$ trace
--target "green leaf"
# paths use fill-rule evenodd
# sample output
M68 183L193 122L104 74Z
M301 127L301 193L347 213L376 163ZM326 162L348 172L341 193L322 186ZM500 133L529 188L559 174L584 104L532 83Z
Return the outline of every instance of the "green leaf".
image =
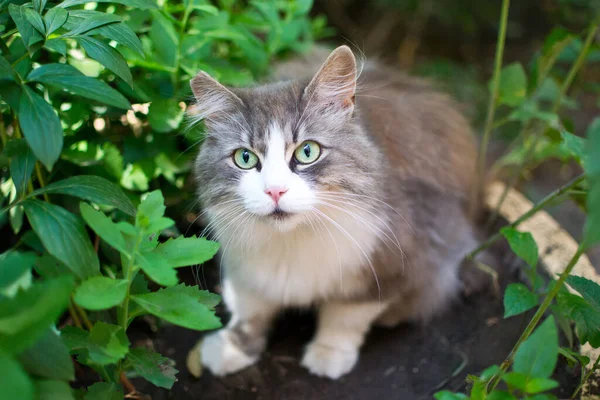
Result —
M498 96L497 100L498 104L503 104L515 107L522 103L525 99L527 92L527 79L525 71L520 63L514 63L505 67L501 70Z
M538 297L524 285L520 283L511 283L506 289L504 296L504 307L505 311L504 318L506 318L520 314L533 308L538 304Z
M507 392L503 391L499 391L495 390L486 397L486 400L518 400L513 395Z
M28 75L27 80L41 83L61 89L65 89L74 94L94 100L123 109L130 109L131 106L128 100L119 92L100 80L86 76L78 70L70 65L66 64L45 64L35 69Z
M99 3L105 2L121 4L135 8L144 9L154 9L159 8L153 0L66 0L56 6L58 7L67 8L72 7L78 5L96 2Z
M129 255L129 251L119 228L114 222L103 213L94 209L94 208L85 203L80 203L80 210L83 218L92 229L97 234L106 242L114 248L123 254Z
M86 309L94 311L108 309L122 303L127 295L128 281L121 279L113 279L102 276L93 277L83 282L76 290L74 296L74 301L80 306Z
M33 229L38 236L49 253L62 262L80 279L85 279L99 274L99 260L81 220L61 207L33 199L23 201L25 212Z
M123 400L123 393L121 388L119 385L112 383L100 382L96 383L89 388L87 393L84 398L84 400Z
M91 175L80 175L61 180L48 185L41 189L32 192L30 196L37 196L44 193L53 194L61 194L73 196L96 203L115 207L124 212L130 215L135 215L135 209L129 199L118 186L103 178Z
M559 386L558 382L551 379L545 378L535 378L528 381L525 388L525 392L529 394L534 394L550 390L555 388Z
M95 12L94 14L90 15L78 24L71 30L63 36L66 37L71 37L80 35L85 33L91 30L105 25L117 23L123 21L122 17L118 16L114 14L110 14L99 12Z
M36 400L75 400L72 390L69 384L66 382L55 380L40 380L35 382L36 396Z
M588 213L584 230L584 241L586 246L592 246L600 241L600 117L597 117L590 125L587 130L587 144L585 170L588 177L589 187L589 191L587 199L587 209Z
M165 262L163 258L156 254L152 253L146 253L144 254L137 254L136 259L140 267L152 281L164 286L173 286L178 283L177 272Z
M528 379L528 376L522 373L518 372L510 372L503 375L502 379L511 387L517 389L521 391L525 391Z
M46 33L45 30L44 22L41 17L40 14L33 10L29 8L25 8L25 9L24 13L27 20L41 35L45 36Z
M531 268L535 269L538 261L538 247L530 232L520 232L513 228L502 228L501 232L508 242L512 250L516 255L527 263Z
M163 64L170 67L175 67L177 59L177 50L179 46L179 41L177 33L171 22L161 13L157 11L152 11L153 20L149 35L151 40L158 60Z
M39 48L44 39L43 37L26 18L26 13L27 7L23 5L19 6L11 3L8 8L9 12L19 31L22 40L29 53L31 54Z
M539 378L549 378L553 373L558 357L558 332L553 318L551 315L541 324L537 328L533 333L520 347L515 356L513 367L514 371L526 375L528 379Z
M19 112L19 119L22 131L30 147L37 158L50 170L59 157L63 146L63 133L60 121L52 106L27 86L23 86L20 99Z
M73 278L68 276L46 280L33 284L28 290L18 292L14 298L0 300L0 350L10 353L17 354L28 348L43 336L50 325L54 323L65 310L69 301L71 291L73 287Z
M461 393L454 393L447 391L442 391L435 394L434 397L437 400L469 400L469 397Z
M161 99L159 100L154 100L149 108L148 117L148 121L154 131L161 133L166 133L178 129L183 119L184 111L179 105L178 101L174 99Z
M11 65L10 64L4 57L0 56L0 81L7 80L15 81L15 73Z
M559 307L563 313L575 321L578 336L582 344L588 342L595 348L600 347L600 309L593 306L585 299L569 293L559 293L557 297L557 302Z
M9 399L30 400L34 400L34 385L19 363L4 353L0 352L0 392L4 398Z
M585 157L585 153L584 149L586 144L586 140L580 137L563 130L562 129L560 133L563 141L561 146L568 151L571 155L579 164L583 165L583 161Z
M52 278L67 275L71 275L70 270L61 262L55 258L48 254L44 254L44 255L36 260L35 269L38 274L43 277L48 278ZM31 232L33 235L33 231L28 231ZM43 252L43 246L42 249Z
M3 154L11 159L10 162L10 171L12 179L17 191L17 196L23 195L27 189L27 185L35 166L36 159L29 147L24 139L16 139L8 142L5 147Z
M166 209L164 205L164 199L161 192L158 190L149 193L143 198L138 208L136 216L136 226L149 230L151 223L158 220L163 216Z
M569 286L570 286L578 292L594 307L600 309L600 286L595 282L580 276L569 276L566 281Z
M171 389L174 383L177 381L176 376L178 370L174 368L173 363L170 359L163 356L147 348L137 348L131 350L126 360L126 368L131 369L138 375L144 378L158 387L162 387L167 389Z
M47 35L49 35L57 30L63 26L66 22L69 16L69 14L65 9L57 7L53 7L45 14L44 19L45 24L47 28Z
M85 364L107 365L116 363L127 355L129 348L129 341L122 327L101 322L97 322L89 333L80 329L71 326L65 327L62 331L62 336L65 342L71 351L79 355L78 360Z
M46 332L34 345L30 347L17 357L29 374L42 378L69 381L75 379L73 363L68 349L62 340L54 330L50 328Z
M132 87L133 87L133 82L130 70L124 58L113 48L107 44L92 37L86 36L79 36L77 39L84 49L89 57L97 61L116 74Z
M218 302L220 298L216 295L208 292L199 290L197 286L186 286L180 283L180 285L162 289L154 293L135 295L131 297L134 302L147 312L174 324L190 329L199 330L215 329L221 326L219 319L215 316L213 308Z
M192 237L186 238L181 236L175 239L170 239L164 243L159 244L154 253L160 255L165 261L169 267L174 268L187 266L201 264L211 259L218 251L220 245L216 242L210 241L203 238Z
M91 30L86 33L86 36L101 35L108 39L113 40L136 51L141 55L144 56L144 51L141 42L135 34L125 23L121 22L122 23L113 23L96 28ZM97 12L99 11L85 10L74 10L69 12L69 19L65 25L65 28L70 30L75 28L89 18L95 18L105 13Z
M56 52L66 57L67 53L67 46L65 40L56 38L55 39L51 39L46 41L44 45L47 49L51 51Z
M31 277L31 269L37 259L35 253L10 251L0 254L0 294L8 295L11 298L19 287L19 283L24 276Z

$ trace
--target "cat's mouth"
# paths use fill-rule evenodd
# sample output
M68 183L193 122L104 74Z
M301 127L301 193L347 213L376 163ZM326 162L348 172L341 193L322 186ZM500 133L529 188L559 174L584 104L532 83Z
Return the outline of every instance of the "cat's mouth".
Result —
M276 220L281 221L286 219L292 216L294 214L285 211L280 208L281 207L276 207L268 216Z

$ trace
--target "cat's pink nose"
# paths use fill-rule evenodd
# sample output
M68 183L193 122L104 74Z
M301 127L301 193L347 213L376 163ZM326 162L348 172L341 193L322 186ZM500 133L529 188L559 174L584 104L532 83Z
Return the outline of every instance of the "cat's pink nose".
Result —
M282 196L286 193L288 189L287 188L273 187L265 190L265 193L271 197L276 204L277 204Z

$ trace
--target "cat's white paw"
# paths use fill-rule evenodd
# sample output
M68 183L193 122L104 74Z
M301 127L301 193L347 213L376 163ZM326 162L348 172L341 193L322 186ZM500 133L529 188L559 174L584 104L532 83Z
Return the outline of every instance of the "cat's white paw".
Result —
M200 349L202 365L209 369L214 375L221 376L236 372L249 366L257 361L259 357L249 357L230 340L226 330L222 330L209 335L204 338Z
M312 373L316 375L333 379L337 379L346 374L354 367L358 359L358 350L343 350L315 343L310 343L306 350L301 365L305 367Z

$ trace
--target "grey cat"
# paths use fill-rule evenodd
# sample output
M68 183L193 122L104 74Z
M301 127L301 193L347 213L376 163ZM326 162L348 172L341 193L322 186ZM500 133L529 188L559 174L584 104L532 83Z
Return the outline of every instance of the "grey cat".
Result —
M460 261L477 243L473 220L479 209L476 182L476 145L468 123L448 96L435 91L428 82L404 76L377 64L365 63L358 80L357 60L347 45L334 50L311 79L297 79L312 72L319 53L278 66L278 76L287 75L293 79L246 89L227 89L202 71L190 82L197 102L188 109L190 118L206 122L207 135L198 156L195 171L199 186L199 195L211 230L222 245L223 299L233 316L227 327L206 337L200 349L202 364L216 375L230 374L256 362L264 349L270 323L281 308L317 306L319 312L317 332L305 351L301 364L315 374L335 379L349 372L355 364L365 335L372 324L392 326L404 321L426 321L452 303L464 286L460 276Z

